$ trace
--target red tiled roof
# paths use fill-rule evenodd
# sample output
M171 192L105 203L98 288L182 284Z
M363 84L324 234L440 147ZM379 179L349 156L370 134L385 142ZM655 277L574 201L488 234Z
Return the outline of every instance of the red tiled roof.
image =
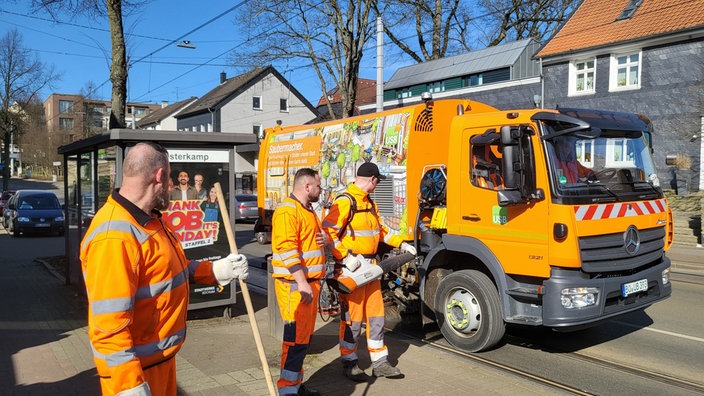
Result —
M358 106L366 104L375 103L376 101L376 80L358 78L356 104ZM332 96L331 103L338 103L342 101L337 87L330 91L335 93L327 95ZM317 107L326 105L325 98L323 95L319 100Z
M544 58L565 53L629 41L634 39L652 37L699 27L704 27L704 0L644 0L630 19L617 20L631 0L584 0L577 10L552 39L537 53L536 57Z

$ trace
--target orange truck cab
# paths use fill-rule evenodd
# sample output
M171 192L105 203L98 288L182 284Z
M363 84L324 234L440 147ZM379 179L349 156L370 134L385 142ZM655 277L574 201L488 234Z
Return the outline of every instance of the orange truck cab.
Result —
M336 121L267 130L260 149L258 184L260 216L254 229L260 242L266 242L273 210L291 191L292 177L300 166L319 169L325 195L317 208L322 214L332 198L353 181L356 168L364 161L375 162L387 177L372 194L384 223L418 248L418 257L387 276L385 296L404 315L418 315L424 324L436 322L445 338L455 347L471 352L490 349L502 339L507 323L549 327L559 330L575 330L649 306L670 296L669 261L665 254L672 242L672 215L662 192L652 160L652 126L644 115L580 109L541 109L501 110L470 100L429 100L425 103ZM385 256L399 253L392 249Z

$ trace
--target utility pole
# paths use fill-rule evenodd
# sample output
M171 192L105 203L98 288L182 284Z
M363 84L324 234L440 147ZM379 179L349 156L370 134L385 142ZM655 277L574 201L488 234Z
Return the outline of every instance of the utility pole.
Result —
M383 90L384 76L383 69L384 65L383 52L383 22L381 17L377 17L377 67L376 90L376 111L379 112L383 111Z

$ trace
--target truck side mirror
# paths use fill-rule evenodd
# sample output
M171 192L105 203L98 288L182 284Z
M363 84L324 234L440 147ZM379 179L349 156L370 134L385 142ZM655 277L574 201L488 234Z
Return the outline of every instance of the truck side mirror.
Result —
M532 133L529 127L525 125L519 126L502 126L500 130L501 140L503 147L503 154L504 185L505 191L498 198L500 206L508 206L528 202L532 200L539 200L544 199L544 193L540 190L536 190L536 182L533 151L531 144L531 137Z
M519 189L521 182L521 175L520 173L522 168L520 150L518 143L521 136L521 130L513 126L502 126L500 129L501 142L503 146L502 156L504 176L504 188L508 190Z

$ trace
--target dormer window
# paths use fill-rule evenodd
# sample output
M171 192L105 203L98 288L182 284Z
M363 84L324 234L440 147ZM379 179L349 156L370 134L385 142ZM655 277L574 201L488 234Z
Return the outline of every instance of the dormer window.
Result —
M617 21L618 21L626 19L630 19L634 14L638 8L641 4L643 0L630 0L621 14L617 19Z

